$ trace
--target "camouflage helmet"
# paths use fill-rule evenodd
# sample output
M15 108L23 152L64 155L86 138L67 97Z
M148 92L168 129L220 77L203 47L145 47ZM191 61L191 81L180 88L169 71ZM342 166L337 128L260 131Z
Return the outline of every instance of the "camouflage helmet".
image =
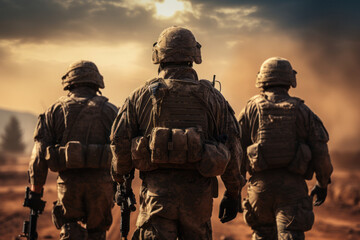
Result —
M256 87L261 88L272 86L277 86L281 85L290 86L294 88L296 87L296 71L292 67L290 63L287 59L279 57L273 57L266 60L261 66L260 71L257 75L256 83Z
M64 87L64 90L67 90L71 85L81 83L90 83L95 85L100 88L104 88L103 76L100 74L97 67L93 62L84 60L80 60L71 64L70 65L67 72L62 78L62 83Z
M193 33L189 30L185 28L181 27L174 26L166 29L159 35L158 41L153 44L152 62L155 64L159 64L161 62L185 62L190 61L199 64L202 62L200 50L201 46L195 39Z

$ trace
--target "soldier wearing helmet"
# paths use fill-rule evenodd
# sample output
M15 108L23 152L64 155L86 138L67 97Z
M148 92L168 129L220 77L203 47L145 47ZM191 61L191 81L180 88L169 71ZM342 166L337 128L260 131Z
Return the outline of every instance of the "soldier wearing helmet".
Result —
M247 198L243 201L244 215L244 220L253 230L252 239L304 239L304 232L310 230L314 222L313 205L312 198L315 197L314 205L319 206L324 202L327 194L327 187L330 182L330 177L333 169L331 163L327 145L329 139L328 134L320 119L305 105L303 100L289 96L288 91L290 87L296 87L296 73L288 60L278 57L273 57L265 61L262 65L256 79L256 87L261 88L261 93L251 98L239 116L239 120L241 131L241 138L244 155L243 162L241 166L241 173L245 177L247 171L250 175ZM315 172L317 182L309 197L306 180L311 180Z
M159 65L158 76L148 81L129 96L122 107L113 125L111 139L111 147L114 157L112 164L112 174L115 181L122 183L125 176L134 168L139 169L142 182L140 194L140 210L133 239L212 239L211 224L210 220L212 209L212 198L217 196L217 175L221 177L227 189L220 207L220 221L228 222L237 216L239 191L244 183L240 171L240 165L241 148L239 140L239 128L231 108L220 92L215 89L208 80L199 80L196 71L192 68L193 62L201 64L200 44L196 41L192 32L185 28L179 27L169 27L162 32L158 40L153 46L152 62Z
M110 130L117 113L117 109L113 104L109 103L107 98L97 94L100 88L104 88L103 78L94 63L89 61L79 61L70 65L67 72L62 78L63 89L69 91L68 95L61 97L44 113L40 114L34 136L35 143L29 167L29 173L31 188L31 198L35 199L34 204L40 199L41 193L47 177L48 169L58 173L57 183L58 199L53 205L52 218L56 227L61 230L59 239L89 239L100 240L106 238L106 233L112 222L111 210L113 206L113 186L110 174L110 168L112 155L110 149Z

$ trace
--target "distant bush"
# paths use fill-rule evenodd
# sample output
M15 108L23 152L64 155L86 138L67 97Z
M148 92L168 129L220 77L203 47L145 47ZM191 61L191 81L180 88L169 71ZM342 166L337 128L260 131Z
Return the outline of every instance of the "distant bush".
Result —
M22 136L23 136L18 119L14 116L13 115L10 119L9 123L5 126L4 133L1 137L1 147L3 151L6 151L12 153L23 153L26 147L24 143L23 142Z

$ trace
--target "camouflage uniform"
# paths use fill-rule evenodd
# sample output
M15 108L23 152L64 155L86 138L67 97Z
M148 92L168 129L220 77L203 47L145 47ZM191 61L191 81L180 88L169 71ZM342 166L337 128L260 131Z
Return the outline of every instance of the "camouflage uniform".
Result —
M57 184L58 194L58 200L54 202L53 215L53 221L57 228L61 228L60 239L105 239L105 233L109 228L112 222L111 210L113 206L113 186L110 173L111 152L109 146L109 137L112 123L117 113L116 107L105 98L96 94L98 88L104 86L101 76L93 63L86 61L81 61L70 65L70 69L63 79L64 89L70 91L68 95L61 98L44 113L40 115L35 132L35 144L29 167L30 183L35 186L43 186L46 180L48 169L58 172ZM78 222L85 224L85 228L79 225Z
M129 173L133 167L139 169L142 182L140 194L140 211L137 221L137 228L132 239L212 239L212 233L210 220L212 209L212 198L217 196L217 185L216 174L212 176L206 174L207 169L201 167L204 155L202 160L198 159L196 155L190 155L191 149L197 144L191 145L189 134L187 146L178 147L177 138L201 128L204 141L216 143L220 133L227 136L226 147L229 151L229 161L220 174L230 195L238 197L243 182L239 167L241 153L238 125L230 107L222 95L206 80L198 80L196 72L192 69L191 64L172 64L178 57L173 55L167 58L172 63L168 66L160 65L158 77L147 82L135 91L127 98L114 123L111 137L112 141L111 145L114 157L112 164L113 178L119 182L123 181L122 175ZM175 32L175 38L184 33L193 37L192 33L186 29L173 27L165 30L160 37ZM161 131L169 128L172 133L172 141L167 138L160 146L156 143ZM189 56L179 56L185 61L201 63L200 53L191 55L191 50ZM152 56L155 63L161 52ZM165 157L168 161L160 162L161 157ZM159 42L154 48L161 46Z
M305 179L311 179L315 171L318 184L321 188L326 188L330 180L332 169L327 146L328 134L321 121L300 99L289 96L288 91L289 86L296 87L295 73L286 59L278 58L271 58L264 62L258 77L257 87L264 88L262 92L249 100L239 117L239 121L241 129L241 139L245 156L241 171L244 177L248 171L250 175L248 190L248 198L243 202L244 212L244 218L247 224L254 230L252 239L304 239L304 231L310 230L313 224L314 216L312 209L312 200L309 196Z

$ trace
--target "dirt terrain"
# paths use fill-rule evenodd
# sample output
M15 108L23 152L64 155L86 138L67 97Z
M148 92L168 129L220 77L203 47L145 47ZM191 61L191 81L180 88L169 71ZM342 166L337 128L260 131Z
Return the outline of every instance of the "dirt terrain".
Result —
M315 223L312 230L306 233L306 239L311 240L351 240L360 239L360 172L358 167L348 166L341 164L335 164L335 169L329 191L328 198L324 205L315 208ZM0 240L13 240L17 239L17 235L21 232L23 220L28 219L29 209L22 207L25 189L27 185L26 161L22 160L15 164L0 165ZM240 213L235 220L225 224L221 224L217 217L220 198L214 200L214 205L212 221L213 229L213 238L216 240L221 239L233 240L251 239L251 229L244 222ZM58 239L58 231L53 225L51 221L51 212L52 202L56 200L56 174L49 172L43 200L47 201L45 212L39 217L38 226L39 239ZM119 234L120 210L116 205L113 210L113 224L107 235L109 240L120 239ZM137 212L131 214L131 225L130 236L134 229ZM140 182L137 177L133 184L136 196L137 196ZM221 184L220 189L220 196L222 196L225 187ZM310 182L308 187L312 187L315 182ZM357 161L355 165L360 165Z

